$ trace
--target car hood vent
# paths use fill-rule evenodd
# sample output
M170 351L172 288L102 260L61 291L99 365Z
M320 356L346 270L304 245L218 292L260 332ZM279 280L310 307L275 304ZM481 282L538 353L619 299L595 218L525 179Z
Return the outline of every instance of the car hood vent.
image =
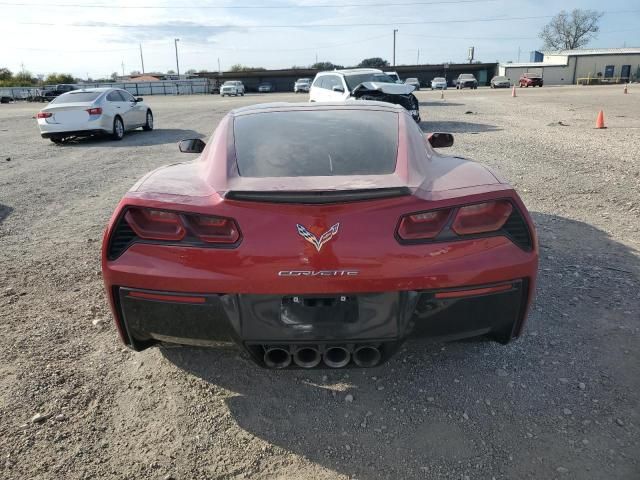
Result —
M230 191L225 195L225 199L232 200L273 203L302 204L322 204L339 203L383 199L411 195L410 189L406 187L395 187L393 188L363 189L355 190L308 191Z

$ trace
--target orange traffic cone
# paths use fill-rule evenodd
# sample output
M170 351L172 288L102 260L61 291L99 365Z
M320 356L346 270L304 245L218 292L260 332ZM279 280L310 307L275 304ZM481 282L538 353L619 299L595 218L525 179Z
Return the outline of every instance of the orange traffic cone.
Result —
M516 92L515 84L512 89L512 95L510 96L514 97L517 97Z
M604 122L604 114L602 110L598 113L596 124L596 129L602 129L606 128Z
M628 94L628 89L626 84L625 83L624 90L624 94Z

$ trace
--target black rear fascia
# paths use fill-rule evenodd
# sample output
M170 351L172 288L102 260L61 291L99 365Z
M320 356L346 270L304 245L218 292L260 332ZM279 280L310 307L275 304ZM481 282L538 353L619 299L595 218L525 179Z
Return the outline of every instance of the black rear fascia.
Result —
M107 251L107 259L111 261L116 259L121 255L132 245L136 243L159 245L181 246L205 248L224 249L235 249L241 244L243 237L240 227L235 219L233 219L238 230L239 236L238 240L232 244L220 244L204 242L192 233L187 215L206 216L195 212L188 212L157 208L132 205L124 208L117 220L109 241ZM187 234L182 240L178 241L149 240L138 237L124 218L129 208L148 208L173 213L180 215L181 220L186 227Z
M452 210L442 231L435 238L429 239L418 239L410 240L402 239L398 233L399 228L402 217L398 219L394 235L397 241L403 245L411 245L437 243L468 240L500 236L506 237L523 250L528 252L533 249L533 242L531 233L524 217L517 206L508 198L498 198L461 205L450 206L410 213L411 215L442 210ZM492 232L464 235L459 235L454 232L451 227L459 208L472 205L489 202L490 201L507 201L511 204L513 209L511 214L501 229Z
M225 199L230 200L271 203L294 204L322 204L341 203L374 200L392 198L411 195L411 190L407 187L394 187L392 188L366 189L352 190L312 191L230 191L226 193Z

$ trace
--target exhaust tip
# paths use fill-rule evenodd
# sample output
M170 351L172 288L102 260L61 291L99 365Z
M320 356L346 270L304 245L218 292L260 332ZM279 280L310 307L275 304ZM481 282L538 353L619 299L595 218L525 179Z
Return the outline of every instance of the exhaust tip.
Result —
M361 367L372 367L376 365L380 362L382 356L380 351L377 347L369 345L365 345L359 347L355 350L353 355L353 359L356 364Z
M295 364L303 368L311 368L315 367L319 364L321 360L321 356L319 351L315 348L311 347L302 347L297 349L293 355L293 360Z
M325 350L323 360L326 365L332 368L340 368L345 366L349 363L350 359L350 352L346 349L342 347L330 347Z
M276 369L287 368L291 363L292 358L289 351L283 348L279 347L273 347L267 349L264 355L264 361L267 367Z

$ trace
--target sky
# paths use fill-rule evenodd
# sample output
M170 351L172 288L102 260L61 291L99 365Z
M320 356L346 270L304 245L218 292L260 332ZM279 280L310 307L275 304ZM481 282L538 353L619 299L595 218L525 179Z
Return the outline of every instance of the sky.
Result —
M81 78L96 78L142 70L139 50L142 44L145 72L165 72L176 67L174 39L179 37L178 50L181 73L189 69L218 71L218 61L223 71L235 64L268 68L285 68L312 65L316 60L349 66L369 57L382 57L391 62L393 54L393 30L396 29L396 64L466 62L468 46L475 46L475 60L488 62L529 61L529 51L540 49L539 30L561 9L591 9L605 12L600 24L601 32L589 47L640 47L640 0L579 1L521 0L318 0L226 0L218 1L196 0L0 0L0 66L16 72L25 69L34 74L69 73Z

